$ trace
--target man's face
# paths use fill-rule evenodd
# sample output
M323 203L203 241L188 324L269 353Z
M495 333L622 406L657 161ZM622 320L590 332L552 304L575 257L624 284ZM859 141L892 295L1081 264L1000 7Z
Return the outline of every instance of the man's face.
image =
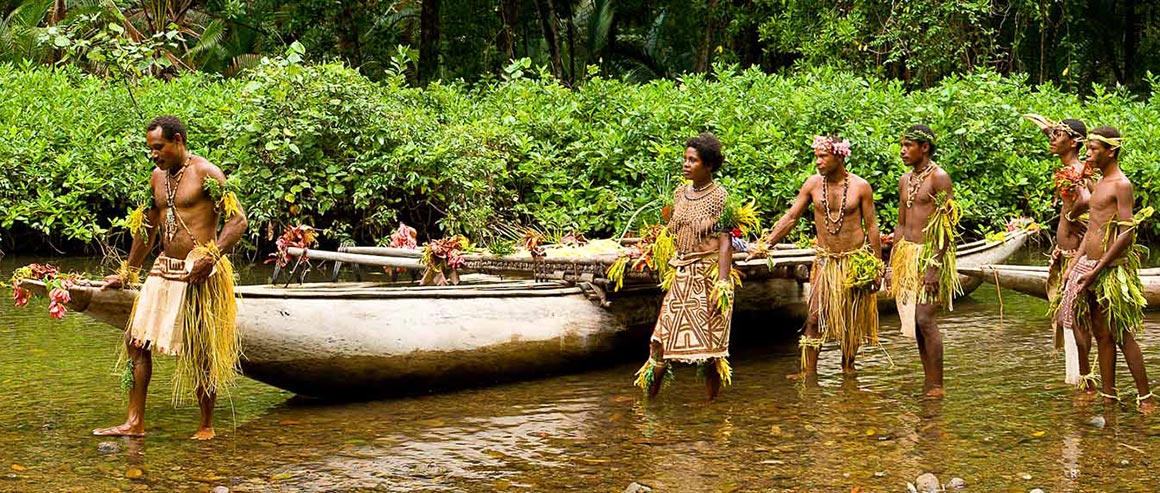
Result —
M147 144L150 150L150 158L158 168L167 171L173 168L180 166L185 156L184 147L184 136L175 133L173 141L164 138L162 127L157 127L147 133Z
M913 141L904 137L901 141L900 156L903 162L909 167L913 167L921 163L926 149L929 149L929 144Z
M818 173L823 176L829 176L840 169L844 161L825 148L815 149L815 163Z
M1101 141L1093 139L1087 142L1088 154L1084 164L1088 168L1103 171L1108 164L1114 159L1113 152L1108 145Z
M1075 148L1076 141L1065 131L1059 128L1052 130L1050 141L1050 152L1057 155L1062 155Z

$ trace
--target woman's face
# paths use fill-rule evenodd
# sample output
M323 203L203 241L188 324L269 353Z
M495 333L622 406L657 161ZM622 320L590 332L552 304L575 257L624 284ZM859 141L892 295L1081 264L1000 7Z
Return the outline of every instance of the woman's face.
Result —
M701 183L711 178L712 174L712 170L702 161L700 156L696 149L692 147L688 147L685 151L682 169L684 178L692 181L695 183Z

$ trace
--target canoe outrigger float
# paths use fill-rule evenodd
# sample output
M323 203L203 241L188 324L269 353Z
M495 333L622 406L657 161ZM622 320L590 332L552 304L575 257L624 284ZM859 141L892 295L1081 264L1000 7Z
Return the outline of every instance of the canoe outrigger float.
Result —
M1018 265L986 264L972 267L959 267L958 271L962 274L973 276L980 280L997 284L1001 287L1047 300L1046 287L1046 282L1048 271L1046 266L1026 266ZM1144 289L1144 296L1148 303L1144 310L1160 310L1160 268L1139 269L1139 273Z
M242 340L244 375L308 397L350 398L423 392L436 388L462 387L571 371L604 360L627 347L642 351L659 309L660 291L644 272L617 292L607 288L607 279L600 276L608 266L560 262L547 258L528 263L542 280L499 278L495 274L518 275L520 270L495 258L466 268L481 273L465 275L462 283L452 286L418 286L414 283L348 282L237 286L238 325ZM773 251L775 262L772 269L765 259L734 262L746 275L745 284L738 290L735 314L804 308L812 249ZM101 282L81 281L71 288L69 308L124 330L136 295L136 290L101 290ZM957 263L965 269L1003 261L1025 243L1028 233L1017 230L1002 241L980 241L959 246ZM398 265L399 258L348 252L329 252L345 262L357 261L375 265ZM25 279L21 286L44 296L44 283ZM970 294L983 280L963 277L964 292ZM311 249L311 259L338 258Z

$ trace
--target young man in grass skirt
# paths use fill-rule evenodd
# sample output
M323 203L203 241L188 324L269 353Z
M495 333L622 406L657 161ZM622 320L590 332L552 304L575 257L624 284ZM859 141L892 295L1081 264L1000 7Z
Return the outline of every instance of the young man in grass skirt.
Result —
M671 215L666 226L668 232L659 236L657 241L670 241L673 254L668 262L658 256L658 273L666 290L659 316L650 343L650 358L637 372L634 384L645 390L650 397L655 397L666 382L672 379L672 364L676 362L696 364L704 378L709 401L716 398L722 386L730 384L732 372L728 360L734 287L741 281L732 267L731 231L749 222L748 213L728 197L727 191L713 180L713 174L724 164L720 141L708 132L687 140L682 168L684 177L693 183L681 187L676 191Z
M1155 400L1150 390L1141 350L1135 339L1142 329L1144 307L1146 302L1138 272L1141 256L1147 249L1135 243L1135 229L1140 222L1152 214L1151 208L1146 208L1133 218L1133 186L1118 164L1122 143L1120 132L1113 127L1100 127L1088 135L1088 154L1086 165L1102 173L1090 197L1090 219L1079 250L1080 255L1066 276L1058 312L1066 331L1077 328L1089 329L1096 339L1102 387L1100 393L1106 404L1120 400L1115 385L1116 347L1121 350L1137 388L1136 402L1143 413L1155 410Z
M855 373L855 356L862 343L877 344L878 314L876 295L885 269L881 259L881 241L873 205L873 190L867 181L847 170L845 161L850 154L850 141L833 136L815 136L813 144L817 174L807 179L791 207L779 220L765 242L774 246L791 232L806 209L812 205L817 238L816 257L811 271L809 303L805 332L799 342L802 352L802 373L790 377L816 376L818 356L823 343L838 340L842 353L842 371L847 374Z
M901 176L899 186L900 199L897 228L894 233L895 244L891 254L891 285L898 307L903 334L916 338L924 371L924 394L929 397L944 396L943 375L943 349L941 335L937 326L937 312L940 307L953 308L953 298L962 292L955 266L956 229L961 212L953 200L952 178L931 159L936 149L935 135L927 125L913 125L906 130L901 139L900 158L911 170Z
M187 150L187 130L179 119L162 115L147 125L147 142L156 167L151 176L151 201L129 217L133 241L130 253L120 272L105 278L104 290L131 286L160 229L162 249L141 289L133 308L126 334L125 381L131 387L127 421L121 425L94 430L94 435L143 436L145 402L152 369L152 352L177 356L174 395L175 403L195 396L200 409L200 426L192 438L202 440L213 439L212 416L217 393L226 390L236 380L240 348L235 322L234 275L231 264L223 254L235 245L246 229L247 219L234 193L225 191L226 177L219 168ZM218 232L218 224L224 217L225 224Z
M1087 134L1086 124L1079 120L1067 118L1057 123L1038 115L1024 115L1039 127L1050 139L1050 152L1060 158L1060 167L1054 174L1054 188L1056 196L1060 203L1060 217L1056 231L1056 243L1050 257L1046 290L1049 302L1056 305L1061 292L1062 281L1076 258L1076 253L1086 230L1086 216L1094 172L1079 159ZM1052 325L1056 348L1065 350L1065 382L1082 387L1085 392L1095 393L1094 381L1080 377L1091 374L1089 354L1092 342L1091 334L1084 329L1064 331L1062 325L1053 318Z

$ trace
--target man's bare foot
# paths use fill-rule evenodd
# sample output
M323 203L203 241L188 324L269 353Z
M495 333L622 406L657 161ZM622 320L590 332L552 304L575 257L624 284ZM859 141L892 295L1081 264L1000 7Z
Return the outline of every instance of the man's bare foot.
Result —
M931 398L943 398L945 395L945 391L943 387L934 387L925 391L924 396Z
M1156 410L1156 403L1154 398L1150 397L1140 402L1139 401L1138 406L1141 413L1146 415L1151 414Z
M140 437L144 435L143 425L133 426L127 423L112 427L93 429L93 435L98 436L117 436Z
M208 440L212 439L216 436L213 428L202 428L197 431L190 439L197 440Z

